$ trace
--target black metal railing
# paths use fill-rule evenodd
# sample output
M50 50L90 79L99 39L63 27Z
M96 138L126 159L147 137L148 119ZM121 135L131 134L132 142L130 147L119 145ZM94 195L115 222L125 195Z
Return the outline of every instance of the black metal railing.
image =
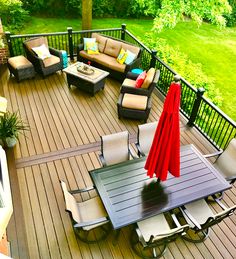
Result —
M78 44L82 43L82 39L85 37L91 37L92 32L96 32L111 37L124 40L142 48L141 67L147 70L150 66L160 70L160 79L157 86L158 90L165 96L174 77L177 73L170 67L158 58L158 54L155 50L151 50L140 41L131 33L127 30L124 24L121 28L103 29L98 30L74 31L69 27L66 32L19 35L11 35L8 31L6 35L9 51L11 56L24 55L23 45L22 43L27 39L33 37L38 37L43 36L47 38L50 46L57 49L66 50L71 60L73 60L76 55L77 51L76 51ZM180 111L188 120L188 126L195 126L205 137L209 141L218 149L224 149L230 140L236 136L236 123L225 114L210 101L203 96L204 92L204 88L196 89L189 83L181 77L181 104Z

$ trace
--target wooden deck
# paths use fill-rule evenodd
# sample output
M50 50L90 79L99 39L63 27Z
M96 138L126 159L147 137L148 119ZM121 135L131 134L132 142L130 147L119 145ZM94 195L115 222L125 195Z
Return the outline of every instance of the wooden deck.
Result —
M109 134L127 129L131 135L131 143L135 141L139 121L118 119L116 105L119 92L119 83L110 79L107 80L105 89L92 97L77 89L68 90L65 75L60 72L43 79L39 76L31 80L25 80L18 84L14 78L9 79L9 74L6 67L0 67L0 94L6 97L9 101L8 106L9 110L19 110L21 117L29 123L31 130L26 135L20 137L20 142L14 149L7 152L8 157L14 208L14 214L7 230L8 238L11 245L11 254L14 259L61 258L65 259L116 258L139 258L132 252L129 242L131 227L123 228L117 245L113 246L112 242L113 238L112 233L106 241L92 245L88 245L76 240L69 217L66 213L64 201L59 183L59 179L65 180L71 189L81 188L92 185L88 170L101 167L98 157L100 146L100 135ZM236 258L236 217L234 215L212 228L210 236L204 243L192 244L180 239L170 244L164 258ZM185 119L181 117L181 144L193 143L203 153L213 152L214 148L194 129L189 129L186 125ZM148 121L158 120L163 104L158 95L154 95L152 109ZM234 187L224 196L224 202L231 207L236 201L236 191ZM78 196L78 200L88 198L87 195ZM95 192L90 192L89 196L95 196ZM212 208L217 211L217 207L213 203Z

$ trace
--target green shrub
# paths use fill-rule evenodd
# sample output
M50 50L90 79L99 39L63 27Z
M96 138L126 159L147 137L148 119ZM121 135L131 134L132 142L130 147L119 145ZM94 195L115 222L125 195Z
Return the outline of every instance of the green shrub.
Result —
M232 10L231 14L229 14L225 15L225 17L227 21L227 26L232 27L236 26L236 1L234 0L230 0L228 1L232 8Z
M19 0L0 0L0 7L1 5L0 12L0 16L2 20L3 26L4 24L5 29L12 31L13 31L20 28L22 26L29 16L28 17L28 12L24 10L22 6L22 2Z
M223 99L221 95L220 90L215 86L213 78L211 78L205 74L202 70L202 65L199 63L194 63L189 59L187 55L182 53L177 49L175 49L167 44L166 40L158 38L157 34L153 33L147 33L142 41L151 49L157 50L157 56L172 68L179 74L189 82L196 88L200 88L201 87L205 88L206 92L205 92L204 96L208 97L211 101L219 107L221 107Z

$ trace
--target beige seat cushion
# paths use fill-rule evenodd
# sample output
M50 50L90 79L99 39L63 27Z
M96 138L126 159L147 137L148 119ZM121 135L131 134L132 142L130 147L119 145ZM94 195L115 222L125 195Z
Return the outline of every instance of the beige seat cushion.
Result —
M85 58L91 61L94 61L94 57L99 54L88 54L87 51L83 50L82 49L79 53L81 57Z
M47 58L46 57L43 61L45 67L47 67L60 63L60 58L56 56L52 55L51 57Z
M134 88L136 84L136 81L131 79L126 78L123 82L122 85Z
M117 58L120 52L121 48L121 42L113 40L113 39L108 38L106 44L104 51L104 53L110 56Z
M135 54L136 56L137 57L140 51L140 48L132 45L127 44L122 42L121 46L125 51L128 50Z
M146 96L130 94L124 94L124 96L122 102L122 107L132 109L142 110L146 110L148 97Z
M31 62L23 56L15 56L17 57L12 57L8 59L8 63L10 64L12 68L17 69L25 68L33 66Z
M98 45L99 52L103 53L106 45L107 39L107 37L105 37L97 33L92 33L92 38L96 38L96 43L97 41Z
M145 89L149 88L150 85L153 81L155 74L155 70L154 68L150 68L147 73L146 77L142 85L141 84L141 88L145 88Z
M104 66L119 72L123 72L122 73L125 71L126 65L124 64L119 64L116 59L116 58L110 56L102 53L98 54L100 55L94 55L93 60L98 63Z

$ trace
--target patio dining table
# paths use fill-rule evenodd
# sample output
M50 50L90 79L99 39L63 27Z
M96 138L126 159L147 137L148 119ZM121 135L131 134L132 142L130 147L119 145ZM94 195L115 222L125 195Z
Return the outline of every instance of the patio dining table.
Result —
M219 192L223 192L232 187L212 165L197 149L194 145L181 146L180 157L180 177L174 177L169 174L167 180L161 183L166 199L152 199L152 191L150 187L150 197L146 200L143 190L148 188L148 184L152 179L148 176L144 167L146 161L146 157L139 158L114 165L101 168L90 171L91 176L110 219L114 229L117 229L170 210L199 199L205 198Z

